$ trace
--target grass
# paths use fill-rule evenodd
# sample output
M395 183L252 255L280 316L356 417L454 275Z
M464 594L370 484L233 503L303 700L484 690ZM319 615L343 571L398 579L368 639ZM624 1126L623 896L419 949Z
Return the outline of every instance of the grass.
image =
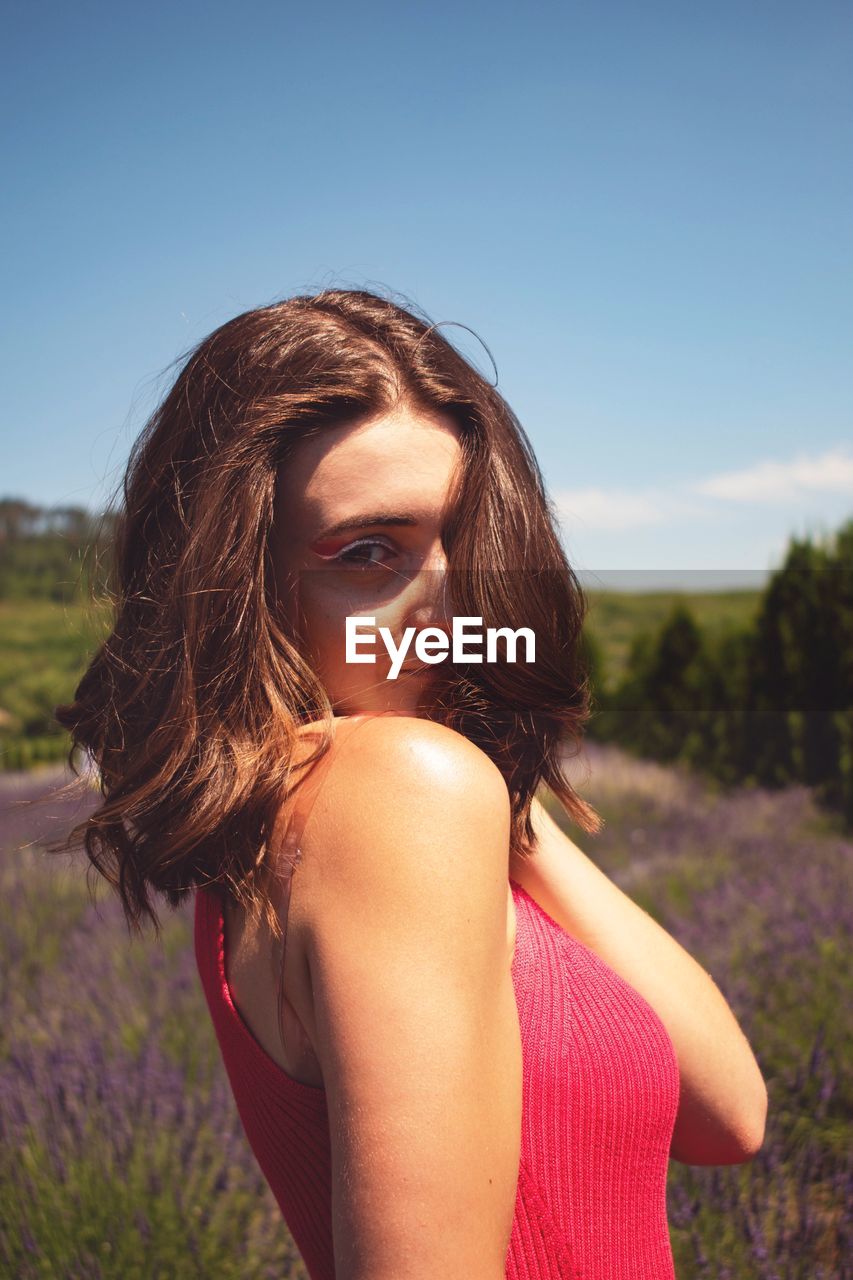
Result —
M106 615L94 605L64 604L47 601L0 601L0 767L18 769L36 762L61 759L68 751L68 738L52 718L55 706L71 698L88 659L103 636Z

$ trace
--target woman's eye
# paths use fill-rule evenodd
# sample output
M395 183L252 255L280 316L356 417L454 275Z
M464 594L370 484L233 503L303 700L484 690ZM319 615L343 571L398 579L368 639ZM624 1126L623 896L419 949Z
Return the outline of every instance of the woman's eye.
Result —
M361 568L377 567L389 562L384 559L377 559L373 557L373 551L386 552L391 556L395 555L393 547L382 541L373 539L362 539L351 544L336 555L333 559L337 562Z

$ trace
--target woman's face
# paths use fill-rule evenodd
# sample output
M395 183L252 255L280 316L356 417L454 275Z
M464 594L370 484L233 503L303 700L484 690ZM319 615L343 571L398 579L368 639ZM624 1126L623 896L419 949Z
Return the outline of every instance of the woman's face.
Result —
M451 418L402 407L381 416L324 430L315 437L301 442L294 455L279 469L271 544L279 609L324 684L336 715L390 710L416 716L425 688L439 667L417 661L413 639L422 628L435 625L450 634L453 622L445 596L446 559L440 539L444 511L462 455L458 428ZM359 636L375 635L375 644L359 643L360 655L375 655L375 664L346 662L346 617L372 617L376 622L358 624ZM387 678L393 663L378 628L386 627L398 649L406 628L416 628L397 678Z

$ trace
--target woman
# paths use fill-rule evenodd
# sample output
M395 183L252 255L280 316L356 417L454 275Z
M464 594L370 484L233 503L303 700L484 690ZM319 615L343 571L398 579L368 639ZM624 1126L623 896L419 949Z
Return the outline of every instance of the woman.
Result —
M699 1164L747 1161L762 1143L767 1094L753 1055L718 988L677 943L609 881L547 815L534 793L546 783L576 825L593 834L602 822L560 771L566 746L579 747L589 695L578 648L585 607L525 433L500 395L425 320L370 291L328 290L248 312L220 327L193 352L132 453L117 544L117 611L114 629L59 718L100 766L105 802L83 826L88 856L119 891L130 925L155 916L152 893L176 905L193 889L199 973L245 1132L314 1280L383 1280L673 1276L664 1200L668 1157ZM535 661L483 660L439 648L459 618L535 635ZM359 656L348 646L348 620L360 626Z

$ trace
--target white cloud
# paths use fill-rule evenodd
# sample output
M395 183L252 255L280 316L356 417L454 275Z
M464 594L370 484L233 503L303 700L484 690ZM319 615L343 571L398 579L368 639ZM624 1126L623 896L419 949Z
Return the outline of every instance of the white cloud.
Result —
M594 529L620 530L666 523L681 512L681 507L673 496L649 491L608 490L589 488L557 493L553 498L562 523L578 523Z
M804 502L821 494L853 495L853 455L840 446L816 456L801 454L789 461L766 460L741 469L711 475L703 480L689 481L667 488L607 489L594 487L556 492L553 497L561 523L568 527L605 531L619 531L670 524L687 519L692 523L701 518L716 517L720 502L735 502L741 505ZM794 513L788 511L788 523Z
M718 474L689 486L690 491L708 497L740 502L787 502L804 498L817 493L853 494L853 455L839 447L816 456L801 454L788 462L764 461L742 469Z

